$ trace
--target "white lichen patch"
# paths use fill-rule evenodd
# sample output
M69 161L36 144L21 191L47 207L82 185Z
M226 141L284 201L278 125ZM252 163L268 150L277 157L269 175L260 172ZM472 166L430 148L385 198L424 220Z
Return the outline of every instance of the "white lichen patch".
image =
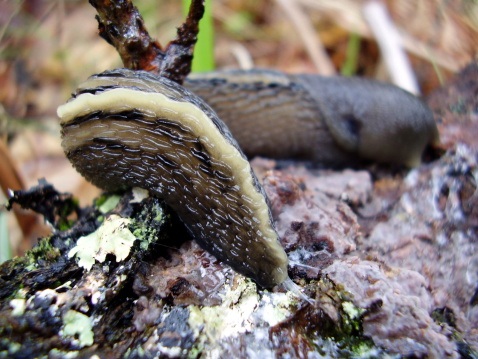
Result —
M78 351L64 351L54 348L48 354L48 358L51 359L55 359L59 358L64 359L73 359L78 357L79 353ZM91 359L93 359L94 356L92 356Z
M257 314L260 318L270 326L274 326L287 318L291 313L291 307L295 302L295 294L290 291L286 293L271 293L264 296Z
M223 299L223 303L219 306L211 307L201 307L193 306L189 307L190 311L189 322L190 327L195 331L197 335L202 331L211 343L221 339L237 335L237 333L242 333L253 329L253 324L251 321L251 317L259 303L259 296L257 293L256 285L249 280L241 276L238 284L235 289L228 289Z
M132 203L139 203L143 200L149 197L149 191L145 189L139 187L135 187L132 189L133 199L129 202Z
M26 300L24 299L12 299L9 304L13 309L11 315L14 316L20 316L24 314L26 307Z
M183 356L184 356L183 350L179 347L168 347L160 345L159 344L157 348L159 352L167 358L179 358Z
M10 342L8 346L8 350L4 350L0 351L0 358L8 358L7 354L12 356L18 352L22 349L22 344L14 342Z
M252 351L266 350L259 345L262 341L260 328L269 328L291 316L291 310L295 305L295 296L292 292L284 293L273 293L265 292L261 297L257 292L257 287L251 280L241 276L236 276L234 289L228 288L221 305L214 307L204 307L190 306L189 325L194 331L205 358L212 358L217 357L217 349L224 340L231 340L245 333L250 333L254 337L253 342L257 343L257 347L251 348ZM261 358L269 357L261 352ZM268 348L266 352L270 354Z
M63 319L65 324L63 330L61 331L61 335L71 337L72 343L80 347L91 346L94 342L91 322L89 317L83 314L73 310L69 310L64 316Z
M196 339L195 347L199 349L201 357L209 359L224 357L224 343L232 343L238 340L244 340L245 356L251 358L271 359L275 358L276 354L269 344L270 338L270 328L291 316L297 305L296 296L290 291L286 293L266 292L259 295L255 284L249 279L236 274L235 279L227 289L221 305L214 307L207 307L189 306L189 314L188 323L193 332Z
M76 246L70 250L68 256L71 258L76 256L79 265L89 271L97 259L100 263L104 261L107 254L110 253L115 255L118 262L126 259L135 240L135 237L128 228L128 224L132 221L130 219L122 218L116 215L113 215L105 219L104 223L94 232L86 236L79 238Z

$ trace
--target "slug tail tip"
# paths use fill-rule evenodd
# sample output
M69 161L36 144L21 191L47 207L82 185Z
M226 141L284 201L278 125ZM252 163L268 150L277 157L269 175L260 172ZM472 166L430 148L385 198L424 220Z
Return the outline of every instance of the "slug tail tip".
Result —
M286 290L291 292L293 293L301 299L307 302L312 305L314 306L315 302L314 300L310 298L301 291L299 286L296 285L290 278L291 277L287 277L287 278L282 284Z

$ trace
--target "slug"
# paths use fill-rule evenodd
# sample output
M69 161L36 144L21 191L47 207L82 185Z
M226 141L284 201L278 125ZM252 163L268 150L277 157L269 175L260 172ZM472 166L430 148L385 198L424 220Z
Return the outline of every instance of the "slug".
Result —
M240 273L253 279L262 287L270 288L288 280L287 268L288 259L278 240L266 196L245 156L225 125L205 103L185 88L163 77L158 77L146 72L118 69L93 76L82 85L68 102L58 108L58 115L61 119L63 146L66 155L78 172L98 187L108 191L116 191L130 187L140 187L161 198L176 212L197 242L205 249Z
M241 147L247 154L284 158L294 156L329 164L353 163L361 158L416 165L425 146L437 139L437 131L431 112L417 98L393 86L362 80L301 75L288 75L264 70L219 72L190 79L185 83L193 92L174 82L147 72L118 69L93 76L78 88L72 98L58 109L62 130L62 146L71 163L85 178L104 190L115 191L131 187L141 187L162 198L179 216L192 235L202 247L243 275L250 277L263 287L270 288L279 284L292 285L287 273L288 259L278 240L265 193L254 174Z
M257 69L220 71L204 74L195 75L186 80L185 86L204 99L227 125L244 152L251 157L258 155L270 158L299 158L313 161L318 164L335 167L355 165L364 160L386 163L395 163L413 167L420 164L423 151L428 144L438 144L438 133L432 112L421 100L396 86L366 79L342 77L328 77L304 74L290 75L275 71Z

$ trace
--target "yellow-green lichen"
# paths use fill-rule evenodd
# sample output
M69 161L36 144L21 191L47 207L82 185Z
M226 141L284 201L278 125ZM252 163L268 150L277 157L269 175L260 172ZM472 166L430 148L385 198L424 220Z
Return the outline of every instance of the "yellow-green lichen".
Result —
M351 319L356 319L360 317L366 310L362 308L356 307L352 302L348 301L344 301L343 303L342 301L342 307L344 311L348 316Z
M244 332L248 330L252 330L253 326L249 319L259 304L259 299L256 286L252 281L241 276L237 285L234 289L228 288L221 305L213 307L204 307L190 306L189 326L194 330L197 336L201 331L212 343L225 337L231 336L239 332Z
M111 253L115 255L118 262L127 258L135 240L135 237L127 227L132 221L126 218L122 218L116 215L112 215L106 219L104 223L94 232L86 236L79 238L76 246L70 250L68 254L69 258L76 257L78 261L78 265L89 271L97 259L101 264L105 259L107 254Z
M63 336L67 336L72 338L72 341L80 347L91 346L94 341L91 321L89 317L79 312L72 310L67 311L63 318L65 324L62 333Z
M98 206L98 210L103 214L105 214L109 212L115 208L119 202L121 198L121 196L117 195L113 195L108 197L103 201L102 200L102 204Z

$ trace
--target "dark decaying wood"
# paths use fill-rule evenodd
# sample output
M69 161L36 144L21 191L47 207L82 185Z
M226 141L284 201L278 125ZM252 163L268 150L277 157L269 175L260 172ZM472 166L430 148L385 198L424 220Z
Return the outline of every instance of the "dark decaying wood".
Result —
M126 68L138 70L145 70L170 79L181 84L190 71L193 54L193 49L196 42L199 29L198 24L204 13L204 0L192 0L186 21L177 29L177 37L164 48L155 40L151 38L145 26L143 18L130 0L90 0L91 5L99 12L96 18L99 24L99 35L117 49Z
M35 208L53 223L53 233L24 257L11 260L0 266L0 358L67 357L135 358L288 357L407 357L474 358L478 347L476 324L478 316L476 277L478 266L476 259L478 194L477 189L478 160L476 137L469 135L476 127L478 64L474 63L428 100L436 116L440 118L440 133L448 139L445 156L409 172L374 165L363 170L311 170L299 164L256 160L255 169L263 175L282 244L292 262L303 264L289 267L289 275L316 304L311 305L277 287L273 292L259 291L251 281L237 275L191 241L172 213L164 212L158 199L151 197L137 201L131 192L125 193L114 208L104 209L99 201L92 207L76 211L77 220L66 230L63 225L75 208L70 198L42 185L28 193L17 193L15 201L26 207ZM187 74L198 21L202 13L202 1L194 1L187 23L178 32L178 38L164 50L150 38L138 13L130 1L91 1L99 12L100 34L117 48L126 67L151 71L180 82ZM117 261L114 254L108 254L103 262L96 261L89 271L82 268L68 255L80 237L92 234L107 218L113 216L132 219L129 226L137 238L126 260Z

